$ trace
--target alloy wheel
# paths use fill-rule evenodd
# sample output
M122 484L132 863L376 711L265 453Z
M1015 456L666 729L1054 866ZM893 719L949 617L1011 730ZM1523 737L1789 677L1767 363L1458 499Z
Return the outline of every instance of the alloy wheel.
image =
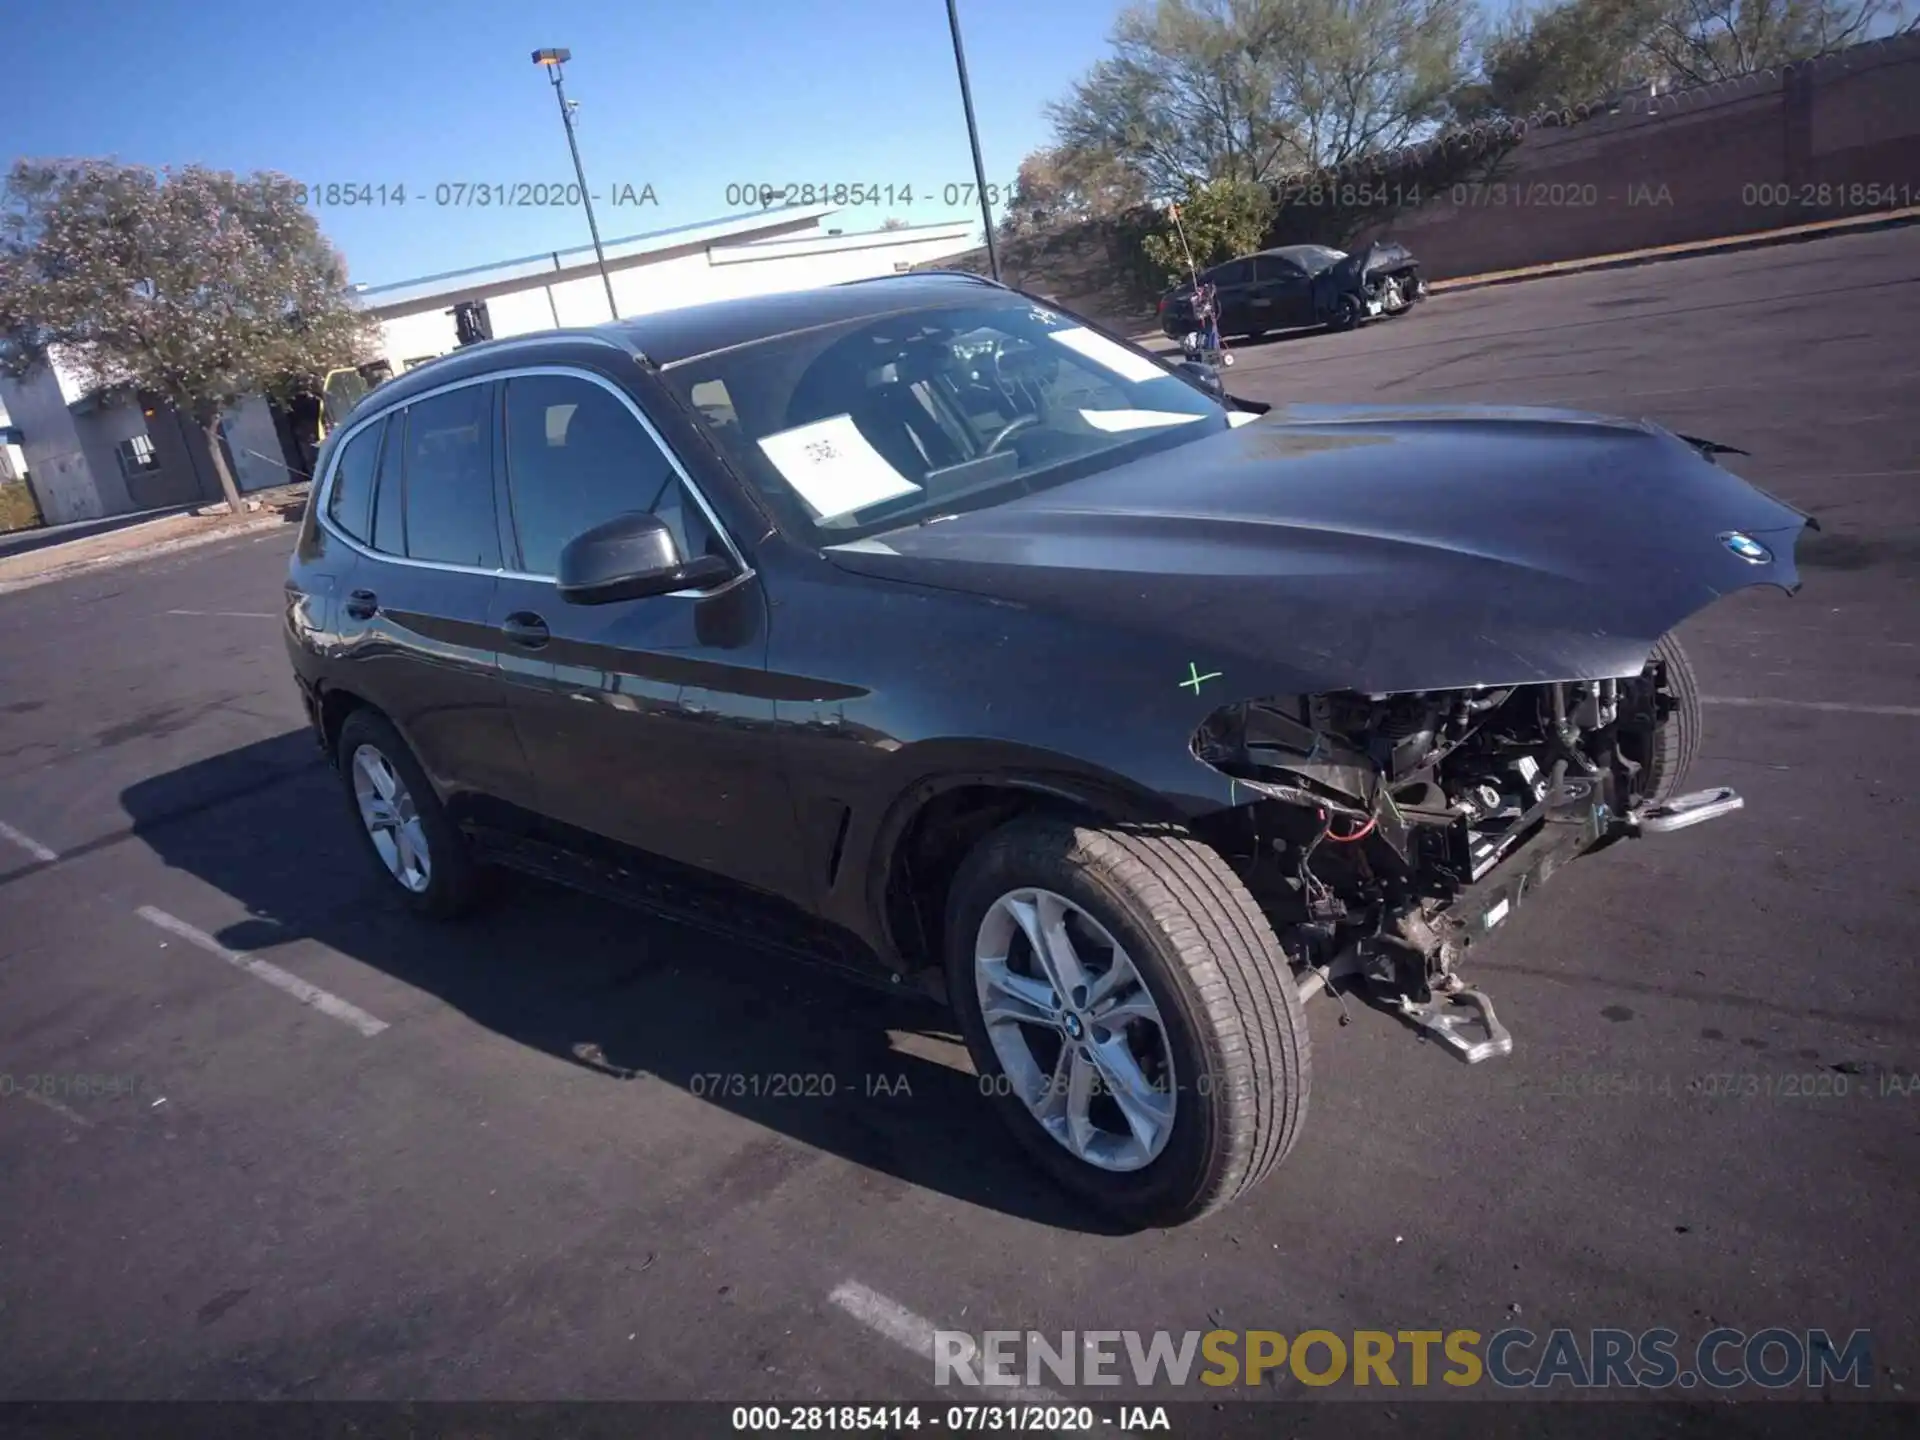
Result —
M1008 892L989 906L976 935L974 967L977 991L987 1035L1011 1092L1020 1099L1043 1129L1078 1159L1107 1171L1134 1171L1151 1163L1164 1149L1173 1130L1177 1086L1168 1034L1158 1008L1133 961L1107 930L1082 907L1050 890L1023 888Z
M377 853L395 879L413 893L424 893L430 884L432 872L430 851L425 831L408 787L387 756L370 743L356 748L351 763L353 789L359 812Z

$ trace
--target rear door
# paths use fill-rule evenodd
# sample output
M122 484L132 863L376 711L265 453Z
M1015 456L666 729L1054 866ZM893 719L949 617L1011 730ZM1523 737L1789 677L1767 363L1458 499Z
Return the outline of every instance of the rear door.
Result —
M348 534L356 551L355 564L342 585L337 618L345 656L344 683L394 721L441 793L458 814L484 797L524 804L528 776L502 693L490 607L499 578L500 546L493 491L493 383L481 379L429 393L347 439L325 513L326 522ZM364 497L352 495L374 450L379 455ZM356 448L364 435L376 441L364 454Z
M494 607L514 720L534 776L540 811L554 819L636 849L791 898L811 897L792 807L772 733L773 707L765 667L769 615L760 582L632 398L607 378L586 371L543 367L505 377L502 432L514 554ZM577 534L621 514L648 510L665 518L687 557L715 553L736 562L739 578L710 588L599 605L565 604L553 581L561 548Z
M1253 293L1253 266L1251 260L1239 259L1217 266L1207 273L1207 279L1217 287L1217 299L1220 309L1220 330L1223 335L1245 334L1265 327L1258 321Z

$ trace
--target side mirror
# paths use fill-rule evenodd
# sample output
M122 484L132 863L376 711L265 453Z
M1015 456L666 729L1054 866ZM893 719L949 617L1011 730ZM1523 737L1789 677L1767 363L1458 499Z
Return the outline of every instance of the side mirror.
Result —
M561 599L570 604L603 604L705 587L731 577L735 570L729 561L716 556L684 557L672 532L658 516L650 513L630 513L613 518L576 536L561 550L556 578Z
M1175 364L1176 371L1219 400L1225 401L1224 383L1217 369L1197 360L1185 359Z

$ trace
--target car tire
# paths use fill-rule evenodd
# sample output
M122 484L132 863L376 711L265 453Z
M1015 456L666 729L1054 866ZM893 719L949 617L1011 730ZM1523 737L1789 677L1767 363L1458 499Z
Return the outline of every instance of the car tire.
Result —
M1360 325L1363 311L1359 300L1351 294L1343 294L1336 299L1333 312L1327 323L1330 330L1338 332L1352 330Z
M342 725L336 746L336 761L351 815L376 868L407 907L436 919L452 919L471 911L480 896L479 869L463 836L450 819L422 768L392 723L372 709L358 709ZM376 817L382 811L390 823L381 823Z
M1645 793L1650 804L1662 803L1678 793L1699 751L1703 729L1701 705L1696 677L1687 656L1676 636L1669 632L1656 643L1651 659L1664 667L1666 686L1675 704L1652 733L1646 762Z
M1216 851L1181 832L1098 827L1056 817L1012 822L983 839L960 866L951 889L944 937L949 991L985 1094L1024 1148L1061 1187L1131 1228L1180 1225L1227 1205L1275 1169L1294 1146L1306 1117L1310 1086L1310 1041L1292 971L1263 913ZM1058 1025L1006 1018L1027 1008L1030 987L1014 997L1001 986L1032 982L1059 997L1054 966L1033 949L1023 904L1049 938L1051 914L1091 982L1069 997ZM1080 1100L1081 1123L1072 1118L1079 1076L1132 1076L1149 1084L1128 1092L1166 1125L1134 1124L1113 1090ZM1076 1038L1087 1069L1067 1055ZM986 1004L990 995L996 1015L990 1032ZM1116 1065L1116 1039L1130 1060Z

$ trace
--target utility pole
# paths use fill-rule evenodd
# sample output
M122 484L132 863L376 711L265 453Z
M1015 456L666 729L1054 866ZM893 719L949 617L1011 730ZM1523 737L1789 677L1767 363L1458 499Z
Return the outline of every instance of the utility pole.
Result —
M571 58L570 50L562 48L548 48L533 51L533 62L548 69L558 103L592 238L598 266L609 304L610 318L617 320L619 315L577 143L571 104L565 99L562 75L562 64Z

